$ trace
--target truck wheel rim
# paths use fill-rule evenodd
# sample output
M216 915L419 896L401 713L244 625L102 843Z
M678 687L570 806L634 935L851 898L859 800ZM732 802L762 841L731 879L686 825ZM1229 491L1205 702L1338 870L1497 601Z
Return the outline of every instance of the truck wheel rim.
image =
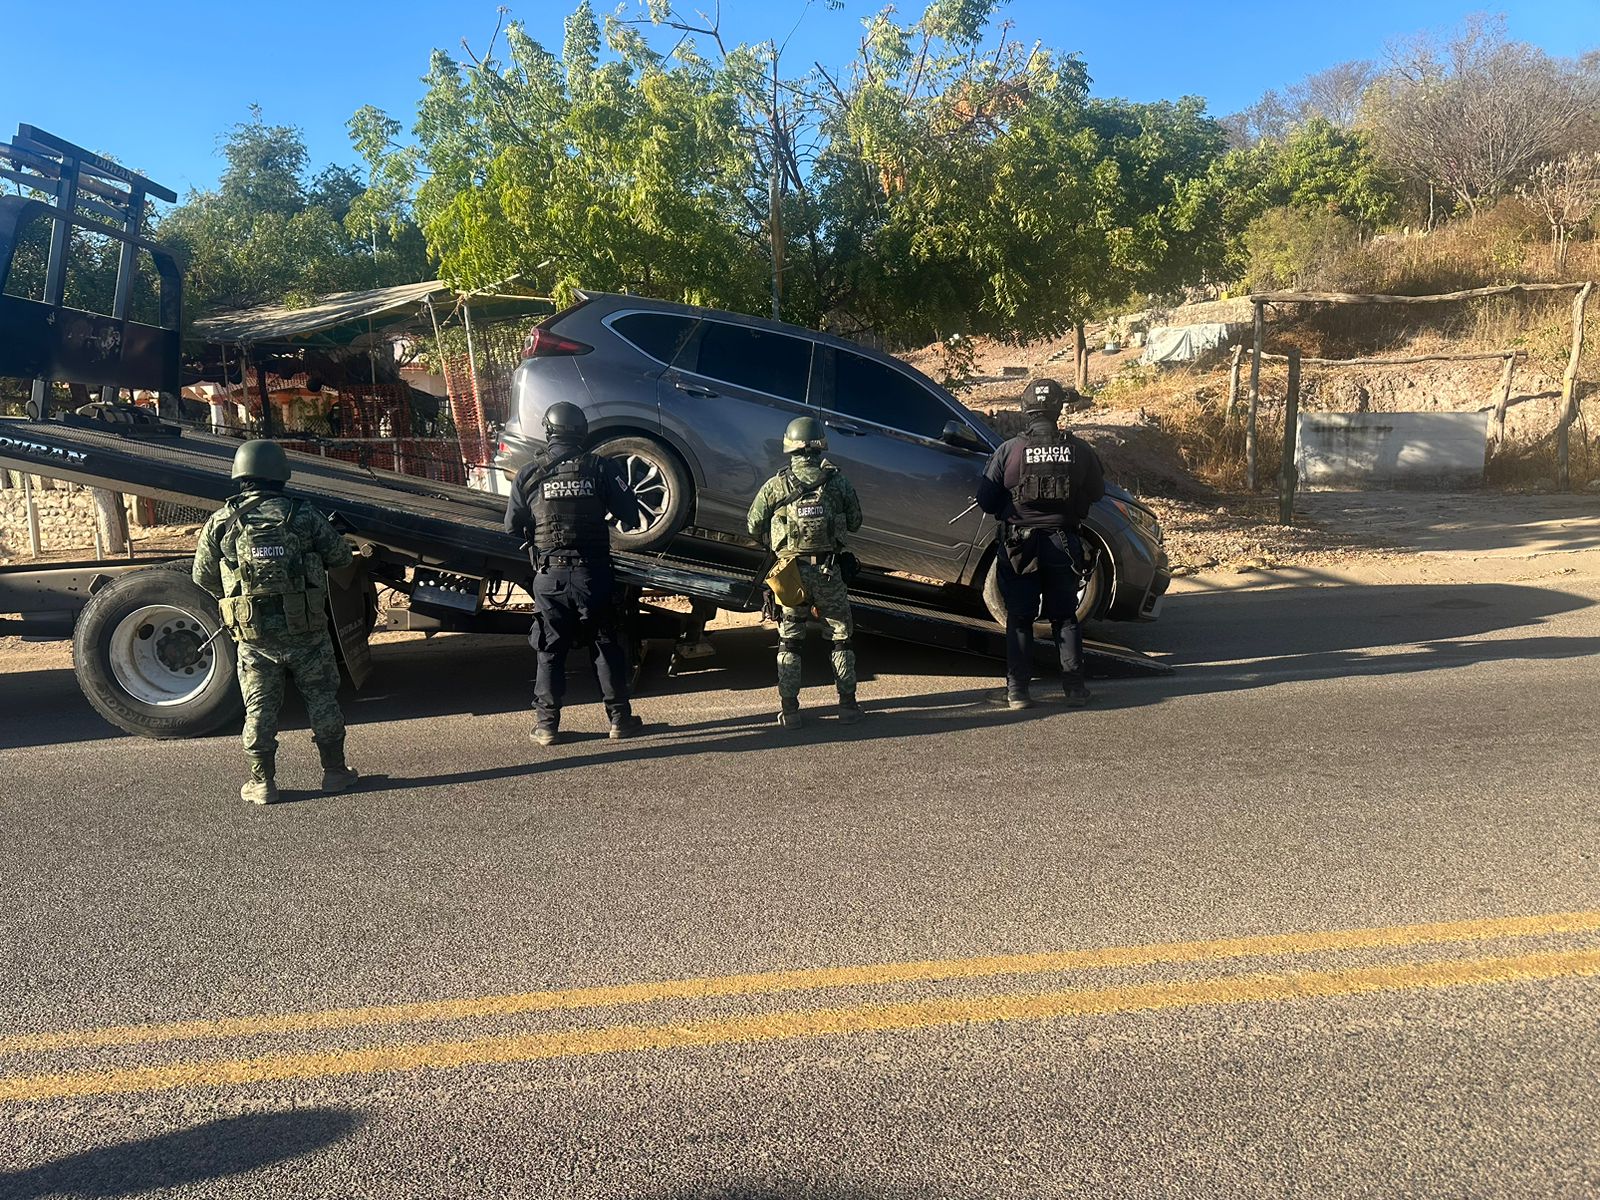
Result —
M160 707L184 704L202 693L217 671L216 642L207 643L215 629L187 610L167 605L149 605L131 611L118 622L109 641L109 666L118 684L131 698L148 705Z
M670 481L656 462L638 454L631 453L611 460L622 466L625 484L637 498L643 513L643 524L628 532L636 534L646 533L660 524L669 510L672 498Z

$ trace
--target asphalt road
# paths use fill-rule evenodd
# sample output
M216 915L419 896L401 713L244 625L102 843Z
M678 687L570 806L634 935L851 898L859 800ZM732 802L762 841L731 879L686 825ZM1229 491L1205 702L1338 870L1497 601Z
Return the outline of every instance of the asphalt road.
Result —
M826 711L794 735L769 729L771 628L727 633L719 657L640 699L653 736L622 746L603 741L597 707L572 710L573 742L544 752L526 740L526 653L516 642L445 637L382 647L370 689L350 705L352 761L374 777L355 795L320 799L303 721L279 769L294 802L263 811L237 802L240 756L232 736L168 745L117 736L91 712L62 668L0 674L0 1196L113 1195L400 1197L1594 1196L1600 1187L1600 879L1596 872L1598 580L1577 574L1535 584L1345 586L1188 594L1136 637L1179 665L1172 677L1102 680L1093 709L1004 710L989 662L861 639L865 725L840 728Z

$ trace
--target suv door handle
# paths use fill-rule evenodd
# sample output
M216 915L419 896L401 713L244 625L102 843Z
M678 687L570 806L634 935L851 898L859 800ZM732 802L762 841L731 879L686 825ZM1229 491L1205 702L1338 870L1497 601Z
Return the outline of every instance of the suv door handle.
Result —
M689 395L701 398L716 398L719 394L712 390L688 384L680 380L674 383L675 389Z
M863 436L866 432L861 428L852 424L830 421L824 421L826 427L840 433L852 436Z

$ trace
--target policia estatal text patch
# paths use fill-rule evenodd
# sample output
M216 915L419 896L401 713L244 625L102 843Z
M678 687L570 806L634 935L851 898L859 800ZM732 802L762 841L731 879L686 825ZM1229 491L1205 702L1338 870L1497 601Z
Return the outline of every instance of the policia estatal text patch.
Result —
M596 493L595 480L588 477L556 479L546 480L542 485L542 497L545 501L578 499L594 497Z

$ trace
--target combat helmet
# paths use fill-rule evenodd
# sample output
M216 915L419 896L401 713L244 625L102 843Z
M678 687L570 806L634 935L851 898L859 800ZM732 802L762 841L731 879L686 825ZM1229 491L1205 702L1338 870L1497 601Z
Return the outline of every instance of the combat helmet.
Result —
M1024 414L1033 415L1041 415L1053 418L1059 417L1065 404L1066 393L1057 380L1046 378L1038 378L1029 383L1025 389L1021 401L1021 409Z
M588 420L583 410L571 402L561 401L550 406L544 414L543 425L547 438L562 437L574 439L582 439L588 435Z
M820 452L827 449L827 439L825 427L821 421L813 417L797 417L789 423L784 434L782 446L785 453Z
M254 439L243 443L236 452L232 462L231 478L235 481L253 481L285 483L291 478L291 470L286 454L280 445L270 440Z

